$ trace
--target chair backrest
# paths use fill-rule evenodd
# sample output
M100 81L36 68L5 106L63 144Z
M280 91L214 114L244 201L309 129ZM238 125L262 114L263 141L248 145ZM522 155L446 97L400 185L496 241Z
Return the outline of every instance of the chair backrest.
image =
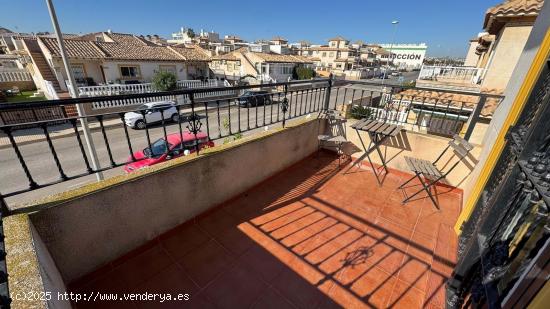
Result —
M456 135L449 141L448 145L434 162L433 161L434 165L443 157L447 150L452 149L453 155L450 156L444 166L440 169L442 173L446 175L449 173L461 162L467 165L471 164L475 166L475 159L470 153L474 148L474 146L460 136Z
M333 137L336 136L341 136L346 137L345 123L346 121L344 117L342 116L342 112L337 110L326 110L324 117L327 121L326 134Z
M458 157L463 158L467 156L471 150L473 150L474 146L472 145L467 141L461 137L457 135L455 135L452 140L449 141L449 146L454 149L453 150Z

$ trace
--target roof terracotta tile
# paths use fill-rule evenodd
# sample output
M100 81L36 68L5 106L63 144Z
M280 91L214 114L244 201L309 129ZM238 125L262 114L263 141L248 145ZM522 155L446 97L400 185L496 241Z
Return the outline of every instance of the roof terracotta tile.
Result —
M167 47L172 50L181 56L186 60L193 61L210 61L210 57L207 54L201 47L195 46L192 46L188 47Z
M138 60L161 61L181 61L186 59L165 47L155 47L144 45L123 44L108 42L96 42L94 43L102 49L108 56L108 58L126 60Z
M488 9L485 16L484 25L484 29L490 31L497 18L502 17L514 17L533 16L537 16L542 7L544 0L508 0L504 2Z
M394 99L401 100L412 100L415 102L420 102L424 104L433 104L440 105L443 107L451 106L456 108L469 109L473 110L479 100L479 96L475 95L458 94L441 91L432 91L413 89L408 89L394 95ZM500 98L492 97L488 97L480 115L483 117L490 118L498 106L501 100ZM501 91L492 90L483 93L492 94L496 94L500 95Z
M276 36L272 38L271 41L282 41L287 42L289 41L284 38L280 36Z
M94 44L94 42L81 40L69 39L64 39L65 47L67 54L68 58L91 59L102 59L108 57L105 53L99 49ZM53 56L60 57L61 55L57 39L51 38L41 37L40 40L43 43Z
M337 37L332 38L327 41L348 41L348 40L341 36L337 36Z
M143 40L142 40L138 37L131 34L117 33L105 33L107 36L111 38L114 42L119 43L131 45L138 45L145 46L149 45Z
M267 53L251 52L251 54L253 54L266 62L270 62L289 63L311 63L313 62L309 59L301 56L293 55L288 55L271 53Z
M237 61L241 59L236 56L235 56L233 52L230 53L219 55L212 57L212 60L222 60Z

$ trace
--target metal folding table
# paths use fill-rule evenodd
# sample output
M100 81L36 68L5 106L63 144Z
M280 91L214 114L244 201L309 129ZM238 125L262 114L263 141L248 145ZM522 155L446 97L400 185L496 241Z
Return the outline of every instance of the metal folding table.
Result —
M386 173L388 172L386 164L385 158L380 149L380 145L388 138L397 136L403 129L403 127L398 125L392 124L376 120L364 119L357 122L351 126L357 133L362 146L365 152L365 154L358 158L354 163L355 165L361 162L365 156L367 157L380 185L379 174L370 157L370 153L376 150ZM371 141L368 148L366 147L359 131L363 131L368 133Z

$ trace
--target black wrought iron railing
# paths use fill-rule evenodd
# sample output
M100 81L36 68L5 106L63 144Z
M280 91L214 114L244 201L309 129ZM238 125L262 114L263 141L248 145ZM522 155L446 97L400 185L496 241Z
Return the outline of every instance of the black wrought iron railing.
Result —
M388 85L382 86L378 83L363 81L337 81L334 89L337 99L331 107L336 108L340 105L351 104L351 116L355 118L370 118L407 126L407 128L433 134L451 137L458 134L469 140L476 125L482 119L487 122L491 119L493 112L504 97L500 95L451 90L436 90L428 88ZM342 84L346 87L337 87Z
M24 115L21 122L1 125L0 129L5 135L2 141L7 157L9 162L19 165L24 177L7 178L1 189L1 197L5 198L73 179L119 167L152 157L136 157L136 150L149 149L160 139L168 141L171 134L193 134L192 140L181 142L179 152L198 152L207 144L202 136L206 134L206 141L213 142L238 138L246 132L275 125L285 125L286 121L319 111L324 107L330 80L319 80L314 83L307 81L233 87L231 89L242 94L238 96L229 96L198 102L194 98L203 93L225 91L228 87L190 89L162 92L45 101L11 104L0 104L0 113L9 114L13 117ZM55 110L75 104L114 105L97 103L126 101L152 97L158 102L165 101L169 104L136 106L125 111L111 111L107 109L94 115L67 117L54 115L50 119L26 122L28 111L51 109ZM94 167L84 139L81 122L84 118L92 129L92 136L97 148L100 166ZM40 154L32 152L29 148L40 149ZM42 161L38 167L33 160ZM130 120L129 113L138 120ZM32 130L35 136L28 136ZM35 141L29 146L29 140ZM52 173L58 174L54 179Z
M499 96L452 91L446 91L445 95L453 94L470 96L470 102L442 97L426 97L422 92L430 89L387 86L361 81L349 81L326 79L310 80L247 86L185 89L175 91L91 97L23 103L0 103L0 114L3 118L0 130L0 153L5 158L0 164L5 165L0 197L6 198L66 181L124 166L134 162L152 158L137 151L150 149L160 139L168 141L171 134L193 134L191 141L183 141L177 150L177 155L188 152L198 152L205 146L237 139L248 132L271 126L284 126L286 121L326 109L338 109L351 108L351 116L355 118L371 118L425 129L429 133L453 135L462 131L468 140L488 99L500 100ZM84 119L92 129L91 138L95 143L98 164L94 164L93 153L86 144L81 124ZM69 116L64 110L77 104L87 107L94 106L93 113L85 116ZM169 102L173 105L126 105L130 102ZM211 97L207 93L229 93L234 95ZM167 145L163 151L172 151ZM416 91L410 95L405 91Z
M463 223L458 245L458 262L448 283L446 304L447 308L481 307L490 308L526 308L547 281L550 268L550 125L547 119L550 117L550 59L543 67L515 125L509 129L502 152L468 220Z

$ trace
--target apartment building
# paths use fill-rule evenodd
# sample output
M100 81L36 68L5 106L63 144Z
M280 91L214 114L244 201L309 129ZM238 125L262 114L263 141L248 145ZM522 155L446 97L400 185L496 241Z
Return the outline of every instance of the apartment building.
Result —
M260 81L272 82L276 81L280 82L285 81L292 77L293 70L297 66L303 66L312 67L313 63L311 59L297 55L288 55L265 52L256 52L247 47L243 47L227 54L212 57L212 61L209 66L217 78L231 80L238 80L247 77Z
M360 58L358 50L349 45L349 40L339 36L328 40L328 45L316 45L306 46L298 49L298 55L309 57L314 63L317 70L324 71L330 71L338 75L343 74L347 70L352 70L358 66Z

